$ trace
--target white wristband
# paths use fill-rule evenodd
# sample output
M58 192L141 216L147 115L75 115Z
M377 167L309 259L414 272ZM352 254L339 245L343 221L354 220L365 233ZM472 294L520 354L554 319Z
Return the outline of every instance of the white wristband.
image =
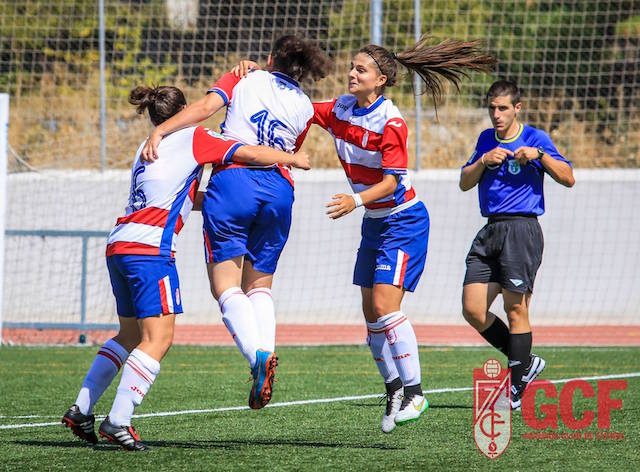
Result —
M355 193L351 195L354 200L356 208L359 207L360 207L364 204L363 203L362 199L359 193Z

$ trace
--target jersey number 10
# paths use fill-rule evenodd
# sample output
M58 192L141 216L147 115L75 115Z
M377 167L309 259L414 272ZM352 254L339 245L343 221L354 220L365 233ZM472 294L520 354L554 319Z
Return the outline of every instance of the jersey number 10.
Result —
M282 138L275 135L276 128L280 127L283 128L287 128L283 123L276 119L269 119L269 112L266 110L262 110L252 115L250 119L252 123L256 123L257 127L257 134L258 144L265 145L272 147L278 146L281 150L286 151L284 141ZM265 130L266 132L266 141L265 138Z

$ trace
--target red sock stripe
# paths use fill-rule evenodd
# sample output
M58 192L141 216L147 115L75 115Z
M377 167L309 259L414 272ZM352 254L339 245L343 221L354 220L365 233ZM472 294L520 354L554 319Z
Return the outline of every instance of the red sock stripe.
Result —
M119 362L119 358L116 356L112 355L112 354L101 349L101 350L98 351L97 355L100 355L107 358L108 359L115 365L118 370L121 368L121 362Z
M257 288L252 290L247 293L247 296L250 297L255 294L259 293L263 293L271 297L272 297L272 293L270 289L262 288Z
M368 328L368 332L370 333L374 333L376 334L386 332L391 329L401 324L407 320L406 316L402 316L401 318L395 321L388 325L386 325L382 328Z
M225 299L220 305L220 309L222 312L224 304L231 298L234 296L239 295L244 295L244 292L240 290L234 292Z
M102 346L101 349L107 351L117 358L120 362L121 365L124 362L120 355L118 353L106 346Z
M135 365L133 361L129 358L126 363L128 365L144 380L151 385L153 382L143 371L142 367Z

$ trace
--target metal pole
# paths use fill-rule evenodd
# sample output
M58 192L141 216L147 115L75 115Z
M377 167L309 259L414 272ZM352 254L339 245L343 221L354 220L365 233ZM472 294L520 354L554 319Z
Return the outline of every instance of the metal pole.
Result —
M422 123L421 90L422 84L419 75L415 72L414 77L415 108L415 115L416 157L415 170L418 171L421 169L421 127ZM414 0L414 35L416 43L420 39L421 33L420 0Z
M85 234L82 237L82 255L81 284L81 319L80 321L82 333L80 334L85 334L86 330L86 296L87 274L87 262L88 242L88 238Z
M383 5L382 0L371 0L371 7L370 30L370 38L372 44L382 45L382 23Z
M104 0L99 0L99 65L100 71L99 75L100 79L100 127L101 149L101 171L106 170L106 94L105 71L105 32L104 9Z
M0 96L0 347L2 343L3 295L4 256L5 221L6 219L6 188L8 145L9 100L9 95L3 92Z

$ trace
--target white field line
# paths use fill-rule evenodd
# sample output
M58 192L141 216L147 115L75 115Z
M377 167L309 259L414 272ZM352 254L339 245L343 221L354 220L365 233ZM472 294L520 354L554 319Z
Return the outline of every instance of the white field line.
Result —
M381 394L370 394L366 395L349 396L320 399L314 399L271 403L265 408L273 408L315 404L354 401L375 398L379 398ZM231 407L223 407L208 409L197 409L174 411L151 413L134 415L133 418L165 417L192 414L215 413L232 411L249 410L249 406L235 406ZM560 384L575 380L585 380L589 381L640 377L640 371L630 373L580 377L550 380L551 383ZM0 429L16 429L51 426L61 425L60 421L52 422L17 424L0 425ZM434 394L472 391L474 387L459 387L457 388L444 388L424 390L424 394ZM42 415L8 416L0 415L0 418L12 419L33 418L61 418L61 415ZM106 416L96 416L96 419L102 419Z

